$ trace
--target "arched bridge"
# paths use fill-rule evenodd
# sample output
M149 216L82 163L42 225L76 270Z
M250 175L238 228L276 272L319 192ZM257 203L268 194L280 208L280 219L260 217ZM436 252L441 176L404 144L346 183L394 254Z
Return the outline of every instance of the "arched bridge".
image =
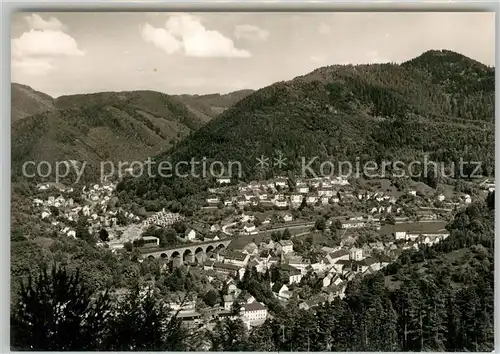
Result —
M183 246L176 246L158 249L144 249L141 253L142 258L161 258L169 260L174 260L176 259L192 263L196 260L201 263L207 259L207 254L211 252L218 254L222 250L226 248L231 243L231 239L223 240L211 241L196 243L190 243Z

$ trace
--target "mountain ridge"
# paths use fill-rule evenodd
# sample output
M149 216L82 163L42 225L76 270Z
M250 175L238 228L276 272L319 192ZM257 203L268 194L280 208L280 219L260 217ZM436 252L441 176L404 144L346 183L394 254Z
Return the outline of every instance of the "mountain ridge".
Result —
M391 160L413 161L429 154L430 160L451 163L463 158L475 161L483 161L484 174L491 173L494 161L494 69L485 66L476 71L476 61L467 61L463 55L461 66L428 64L435 70L430 71L410 61L402 64L371 64L323 67L288 81L281 81L258 90L241 100L170 150L157 156L155 160L184 161L205 157L210 161L239 161L243 167L244 180L270 177L278 173L296 172L300 167L300 158L318 156L320 160L346 161ZM195 182L140 178L121 185L129 195L141 199L157 199L158 193L146 192L162 190L166 199L184 196L203 188L200 183L196 189ZM256 158L263 155L271 158L281 152L289 163L284 169L258 170ZM468 72L477 74L461 78L462 66L472 67ZM451 82L441 82L436 78L447 75ZM466 87L457 89L456 80ZM183 191L178 184L191 186ZM425 61L427 56L413 58ZM175 184L177 188L170 188L169 184Z

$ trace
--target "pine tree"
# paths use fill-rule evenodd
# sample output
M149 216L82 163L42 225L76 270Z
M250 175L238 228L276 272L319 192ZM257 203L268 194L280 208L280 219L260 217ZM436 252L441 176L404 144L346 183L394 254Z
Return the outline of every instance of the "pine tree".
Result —
M27 284L21 284L20 299L11 316L12 334L12 346L17 349L26 350L49 350L53 351L76 350L96 350L100 348L103 334L109 319L111 304L108 293L95 293L83 283L78 271L72 274L68 273L64 267L53 265L49 271L46 266L42 267L36 279L29 278Z

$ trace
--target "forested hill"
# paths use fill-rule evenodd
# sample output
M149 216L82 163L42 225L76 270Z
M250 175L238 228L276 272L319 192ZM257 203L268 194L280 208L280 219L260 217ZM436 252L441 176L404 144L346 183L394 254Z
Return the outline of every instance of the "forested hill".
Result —
M54 103L54 99L50 96L42 92L37 91L28 86L15 83L11 83L11 120L14 122L25 117L42 112L51 110L55 108Z
M446 51L429 51L416 58L401 64L337 65L320 68L308 74L286 82L279 82L259 90L243 99L166 153L159 155L157 160L184 161L205 157L223 162L240 161L246 180L299 170L302 155L308 159L319 155L318 161L330 160L335 161L397 160L409 161L422 158L427 153L431 160L447 163L458 162L460 158L483 162L483 174L492 174L494 162L494 69L457 53ZM159 189L166 199L187 195L200 186L199 182L182 181L174 182L163 179L138 179L122 186L128 195L148 199L157 199ZM256 166L257 158L262 155L273 157L280 153L286 158L287 164L279 170L270 169L263 171ZM170 188L173 182L178 188Z
M97 164L103 161L129 161L142 160L166 150L200 127L205 123L188 110L183 103L168 95L153 91L132 91L130 92L108 92L89 94L62 96L54 100L54 108L49 111L44 111L14 122L12 126L12 162L14 174L25 161L55 161L74 160Z

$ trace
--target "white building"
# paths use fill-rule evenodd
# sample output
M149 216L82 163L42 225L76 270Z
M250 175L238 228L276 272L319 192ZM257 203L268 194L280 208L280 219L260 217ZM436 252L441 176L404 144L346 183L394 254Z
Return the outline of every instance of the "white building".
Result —
M185 239L188 240L194 240L196 236L196 231L192 229L188 231L185 234Z
M255 225L245 225L244 228L244 233L248 234L246 235L257 234L258 232L256 228Z
M228 184L232 181L231 180L230 178L218 178L217 181L217 183L222 184Z
M297 186L297 192L301 194L304 194L309 193L309 188L308 186L304 184L301 184Z
M278 252L286 254L289 253L293 252L293 242L290 240L281 240L275 244L275 247Z
M255 302L243 305L241 308L241 317L244 323L246 324L248 328L251 326L257 326L265 322L267 315L267 310L266 306L259 302Z
M363 252L361 248L354 248L350 250L349 255L350 260L355 261L361 261L363 258Z
M399 231L395 232L395 239L398 240L405 240L406 238L406 232L404 231Z

